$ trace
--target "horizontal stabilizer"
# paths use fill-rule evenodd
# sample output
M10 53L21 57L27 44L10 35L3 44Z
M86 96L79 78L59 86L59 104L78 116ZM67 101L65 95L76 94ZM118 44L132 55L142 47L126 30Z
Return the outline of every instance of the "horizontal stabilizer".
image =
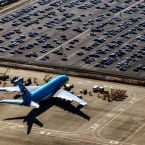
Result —
M22 105L23 101L24 100L1 100L0 103L3 104L11 104L18 105Z
M2 100L1 99L0 104L7 104L20 105L24 105L23 102L23 100ZM37 108L39 108L39 104L36 103L32 101L31 100L30 107Z
M5 93L10 92L20 92L20 88L18 86L14 86L12 87L0 87L0 92L7 92ZM31 93L41 87L42 86L26 86L26 89Z
M0 92L20 92L20 91L19 87L0 87Z

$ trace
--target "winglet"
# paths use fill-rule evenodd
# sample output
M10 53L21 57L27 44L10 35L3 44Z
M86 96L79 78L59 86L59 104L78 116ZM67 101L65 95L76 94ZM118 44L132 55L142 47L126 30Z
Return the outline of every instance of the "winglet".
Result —
M23 105L28 106L30 106L31 100L31 94L24 85L23 82L23 78L21 77L19 78L13 82L17 85L18 85L19 88L21 93L22 93L23 103Z

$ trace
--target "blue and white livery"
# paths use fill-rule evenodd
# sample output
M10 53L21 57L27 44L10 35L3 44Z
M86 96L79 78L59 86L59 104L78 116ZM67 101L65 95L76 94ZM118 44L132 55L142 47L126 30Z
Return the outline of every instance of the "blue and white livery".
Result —
M68 92L60 88L65 85L69 80L68 76L64 75L61 75L42 86L33 86L25 87L22 82L22 78L20 78L14 82L19 86L13 87L8 87L0 88L0 91L9 92L20 92L21 94L22 99L14 100L1 100L0 103L12 104L17 105L29 106L30 107L39 108L39 102L49 99L51 97L55 97L63 99L70 101L74 101L78 103L83 106L87 105L87 103L81 99L74 95L69 92Z

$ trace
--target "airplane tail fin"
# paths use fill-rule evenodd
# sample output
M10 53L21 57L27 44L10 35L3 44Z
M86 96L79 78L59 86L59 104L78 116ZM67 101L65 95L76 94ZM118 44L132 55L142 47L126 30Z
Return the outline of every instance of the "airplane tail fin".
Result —
M23 82L23 78L21 77L22 78L18 78L18 79L14 81L14 84L18 85L21 93L22 93L23 103L24 105L29 106L31 105L31 94L24 85Z
M20 105L29 106L35 108L39 108L39 104L36 103L31 100L31 94L23 84L23 78L20 78L14 81L15 86L16 85L18 85L19 89L20 89L21 95L23 99L24 100L0 100L0 104L9 104Z

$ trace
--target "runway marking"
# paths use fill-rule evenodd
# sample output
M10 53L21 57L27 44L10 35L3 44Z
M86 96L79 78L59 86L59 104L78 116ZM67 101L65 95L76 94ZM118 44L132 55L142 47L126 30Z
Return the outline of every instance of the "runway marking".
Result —
M52 133L48 132L47 135L50 135Z
M95 124L90 128L94 128L92 129L96 128L95 129L99 127L99 124L95 123L97 124Z
M123 105L124 103L129 105L124 106L128 108L133 104L128 103L131 101L129 100L135 100L137 101L142 98L144 97L137 97L135 95L135 93L133 99L131 96L130 98L130 93L128 99L126 99L126 101L122 103L121 103L117 106L111 111L104 116L99 120L92 126L89 127L89 128L79 132L75 131L77 132L66 132L53 130L42 128L43 129L39 128L34 127L32 130L32 133L39 134L48 135L58 137L64 138L68 139L68 138L72 140L82 141L87 142L85 141L87 140L80 139L82 140L75 139L71 137L72 138L68 137L65 137L65 135L69 135L70 136L87 133L92 133L92 134L92 135L98 140L94 142L90 141L87 141L88 142L93 143L102 144L106 143L106 145L110 144L114 144L117 143L118 141L106 139L104 138L100 135L100 131L104 128L111 122L119 116L122 112L121 112L114 117L109 121L107 121L109 122L104 124L106 125L100 126L102 125L97 122L102 122L102 119L106 119L106 117L110 116L110 115L113 110L117 111L116 110L118 107ZM14 130L23 131L25 131L25 129L21 129L25 126L24 125L20 125L20 124L5 122L9 124L5 125L8 126L10 124L16 125L16 129L15 127ZM98 134L99 138L96 138L95 134L93 134L96 130L96 129L99 129L99 130L98 130ZM123 143L123 145L132 145L134 144L127 143ZM124 109L123 113L125 111ZM113 117L115 115L114 113ZM90 130L89 131L89 132L86 131ZM120 143L121 143L123 142L118 142ZM3 122L5 121L0 121ZM138 98L140 99L136 99ZM101 127L100 129L99 128L100 127ZM61 135L63 136L60 136Z
M91 30L92 29L89 29L84 32L80 34L66 42L52 50L37 58L35 61L37 61L45 56L58 49L70 42L75 39L81 36L82 35L83 35Z
M9 124L6 125L0 128L1 131L9 126Z
M103 128L105 128L108 124L110 124L113 120L116 119L117 117L120 116L120 114L122 114L122 112L119 113L119 114L116 115L113 119L109 121L107 124L104 125L104 126L102 126L102 128L100 128L97 132L99 137L100 137L98 138L95 134L95 133L94 133L96 130L93 131L92 134L93 136L97 138L97 140L103 141L104 140L105 144L107 142L109 143L110 141L110 140L102 137L100 134L100 132ZM136 144L131 144L131 143L124 143L124 142L119 142L119 141L116 141L119 142L119 144L125 145L126 144L126 145L136 145ZM129 102L128 102L128 105L125 110L125 108L123 112L133 104L129 104ZM131 100L134 100L136 97L134 93L134 97ZM137 101L142 98L144 98L144 97L139 97L139 99L135 100ZM111 142L111 144L115 144L116 142ZM101 138L99 139L99 138ZM112 140L111 140L112 141Z
M40 134L45 134L45 131L40 131Z
M66 134L69 135L70 134L70 135L75 135L75 134L85 134L90 131L91 128L95 128L95 129L100 126L97 123L87 129L81 131L75 131L75 132L63 132L63 131L56 131L56 130L45 129L45 128L43 128L43 131L49 131L56 134L58 134L60 133L66 135ZM42 129L38 128L35 127L33 128L33 131L39 129L39 130L42 130ZM11 123L10 124L17 125L17 129L19 127L19 124ZM120 104L117 106L112 110L111 113L114 109L123 103ZM107 115L104 116L103 118L107 116L110 113L107 113ZM98 120L98 123L102 119ZM105 120L106 122L107 120ZM124 103L124 102L123 102Z
M120 114L116 113L118 114L109 121L108 119L108 123L104 124L106 125L102 125L102 124L102 119L101 119L97 122L100 122L100 126L101 128L96 132L98 133L96 134L100 137L98 138L95 134L96 129L94 130L92 130L92 134L95 138L96 136L96 139L102 141L104 143L108 143L111 141L108 139L106 139L101 136L99 132L111 122L121 114L123 112L118 113ZM127 103L131 100L128 99L132 97L130 97L130 95L129 93L129 98L127 99L128 100L124 102L115 107L111 112L116 111L117 108L118 110L118 107L125 103ZM108 115L105 115L103 119L106 119L104 118ZM101 125L103 126L101 127ZM134 95L135 97L135 94ZM108 112L108 114L109 114L109 113ZM97 127L97 129L98 129L98 128ZM107 140L107 141L106 142L106 140Z
M72 135L79 134L85 134L90 131L90 129L95 127L94 125L93 127L91 126L87 129L85 129L80 131L68 132L60 131L47 129L43 128L43 130L47 131L51 131L52 133L59 134L60 133L65 135L68 134ZM103 118L97 121L98 122L107 116L109 113L108 113L103 117L101 117ZM114 108L111 112L117 108L118 106L122 105L122 103L120 104ZM35 129L39 129L35 127L34 129L33 127L33 131ZM127 99L128 100L130 97L127 98ZM121 88L121 87L120 86L120 88ZM129 96L130 96L130 95L129 94ZM124 102L123 103L124 105Z
M144 1L145 0L140 0L140 1L130 6L119 12L115 14L115 16L120 14L130 8Z
M118 111L121 112L125 110L124 108L119 108Z
M145 123L142 125L129 136L125 141L127 141L132 138L135 134L139 133L139 131L145 127Z
M11 122L8 122L5 126L1 127L0 130L1 131L8 127L10 124L11 126ZM0 121L0 122L4 122L5 121Z
M115 144L119 144L119 142L118 141L110 140L110 142L108 143Z
M95 141L91 141L83 139L79 139L71 137L61 136L60 136L53 134L43 134L45 135L49 135L53 137L62 138L75 141L80 142L84 142L96 144L97 143ZM15 129L16 131L20 131L25 132L25 130L19 129ZM38 134L39 136L40 132L34 131L33 131L34 134ZM102 145L102 144L103 143L99 144ZM59 135L60 135L60 134L59 133ZM98 142L97 144L98 145Z
M45 128L33 127L34 128L31 130L36 131L40 130L38 131L42 133L44 130L44 132L48 132L49 130L50 133L59 134L65 134L63 135L69 134L67 135L72 134L70 135L75 134L84 134L88 132L85 130L82 131L68 132L61 131L53 130ZM13 125L15 128L16 129L22 128L25 126L17 123L9 122L11 123L4 121L0 121L8 124L5 126L8 127L9 126L10 129L11 127L9 125Z
M17 126L12 126L14 125L8 127L11 129L15 129L16 127Z
M115 115L116 114L110 113L107 115L105 116L111 117Z
M94 126L96 126L96 128L100 126L98 124L96 124ZM111 143L114 143L116 141L110 140ZM42 131L40 133L42 133L43 134L44 133L45 134L45 132L44 131ZM50 132L48 132L47 134L50 135ZM109 116L110 114L106 115L106 116ZM126 107L126 105L123 106ZM115 114L114 115L115 115ZM97 126L98 125L98 126ZM19 126L20 127L20 126ZM43 133L42 133L43 132Z

